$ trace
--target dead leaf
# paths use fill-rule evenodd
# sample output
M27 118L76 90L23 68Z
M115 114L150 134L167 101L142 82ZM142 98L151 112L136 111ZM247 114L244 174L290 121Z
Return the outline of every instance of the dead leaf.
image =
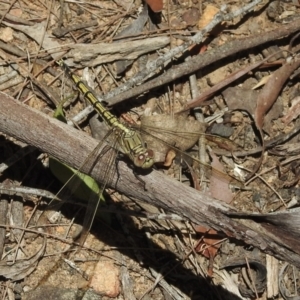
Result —
M219 248L220 248L221 244L216 242L220 241L220 237L214 229L209 229L209 231L206 227L199 225L193 224L193 227L196 232L210 237L205 237L203 238L203 242L199 243L195 249L196 252L200 253L207 258L215 257ZM205 247L202 246L205 245Z
M277 99L279 94L282 89L284 84L289 77L300 65L300 59L298 60L293 60L285 64L277 70L270 76L269 80L259 94L257 100L257 104L254 116L254 119L257 127L261 132L263 126L265 113L267 113Z
M269 79L271 75L267 75L269 76L265 76L251 89L257 89L262 86L266 84Z
M222 94L230 110L246 111L252 116L254 115L256 107L256 100L259 94L258 91L250 89L246 89L238 87L230 87L222 92ZM267 113L265 117L265 121L263 126L263 130L269 134L272 130L272 125L271 121L278 118L282 114L283 108L282 102L279 98L270 109Z
M226 181L223 176L221 177L219 175L225 171L223 166L219 161L216 155L212 152L210 152L211 158L212 156L212 161L211 165L213 169L212 170L210 181L210 194L215 198L224 202L229 203L231 202L233 198L233 194L229 187L229 181L226 182ZM214 171L216 170L220 172L218 172Z
M10 264L5 261L1 262L0 265L0 276L2 276L8 279L15 281L24 279L28 275L33 272L37 265L39 259L44 255L46 247L46 237L45 239L44 237L42 246L38 252L30 258L28 259L24 259L16 261L14 264Z
M161 11L162 11L163 7L163 0L146 0L146 2L149 6L153 12L157 13Z
M164 166L169 167L170 167L173 161L176 156L176 152L172 149L170 149L167 153L165 159Z
M155 162L165 162L166 155L170 149L176 148L182 151L185 151L195 145L198 140L200 135L204 133L206 125L195 120L188 119L178 115L174 116L166 115L156 115L154 116L145 116L141 118L141 132L143 140L147 143L147 148L155 150L155 156L154 158Z
M257 99L258 93L257 91L249 89L245 89L238 87L230 87L228 88L222 92L222 94L229 109L230 110L246 111L251 115L253 115L255 110L256 105L255 100Z
M255 112L254 117L255 124L260 134L260 138L262 145L262 150L261 155L252 172L248 177L249 180L252 176L256 173L260 167L262 162L265 149L265 145L263 135L263 130L264 118L266 114L270 109L273 105L282 89L284 84L289 77L300 65L300 59L294 60L288 62L281 67L277 70L271 75L269 80L259 94L257 100L257 104Z
M202 255L210 260L209 266L207 272L208 276L212 277L213 275L213 260L215 256L216 256L221 245L222 244L218 242L222 239L214 229L208 229L205 227L200 225L192 224L193 227L196 232L204 235L203 239L201 240L195 248L196 253L201 253Z
M255 69L270 59L278 53L273 53L261 61L252 64L240 70L238 70L234 72L228 76L223 80L217 83L213 86L207 90L205 91L197 97L187 102L185 108L181 111L185 111L191 108L193 108L202 105L202 102L209 99L210 98L218 91L222 89L251 71Z
M206 134L205 137L207 141L209 141L220 149L224 149L228 151L236 151L239 147L237 144L230 140L222 137L223 136L218 135L214 135ZM225 127L224 132L226 129Z

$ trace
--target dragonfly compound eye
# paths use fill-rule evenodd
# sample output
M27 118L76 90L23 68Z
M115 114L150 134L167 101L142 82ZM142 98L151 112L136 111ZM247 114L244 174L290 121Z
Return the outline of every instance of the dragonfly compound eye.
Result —
M154 154L152 150L148 150L144 153L142 154L140 154L135 158L134 163L136 166L141 168L146 169L151 168L154 163L154 159L153 158Z
M145 151L145 155L148 159L152 159L152 161L154 157L154 153L153 150L149 149L147 149L146 153Z

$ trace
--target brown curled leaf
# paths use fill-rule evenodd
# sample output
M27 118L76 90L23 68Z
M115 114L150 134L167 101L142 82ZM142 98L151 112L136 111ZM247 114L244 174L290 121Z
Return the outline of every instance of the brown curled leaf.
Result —
M213 171L216 170L221 172L225 171L223 166L220 162L215 154L214 154L211 150L210 155L212 158L212 164L213 169L210 180L210 192L213 197L219 200L224 202L229 203L233 200L233 194L230 188L229 187L229 181L225 182L224 178L220 178L220 173Z
M21 260L17 260L14 264L10 264L3 260L0 264L0 275L8 279L14 280L14 281L23 279L35 270L36 267L39 259L44 255L46 247L46 239L44 239L41 247L36 253L36 254L31 257L27 259Z
M223 239L222 238L214 229L208 229L205 227L200 225L192 224L193 227L196 232L203 235L203 239L201 239L201 240L195 248L195 252L200 253L209 260L209 265L207 271L207 275L210 277L214 276L213 275L213 264L215 256L218 254L219 248L223 245L219 242Z
M257 163L252 172L248 177L249 180L252 176L256 173L260 167L262 162L265 149L265 146L263 136L263 127L265 114L266 114L275 102L277 98L285 83L290 76L300 65L300 59L293 59L285 64L277 70L271 75L269 80L259 94L257 100L257 104L256 109L254 115L254 120L257 128L260 134L260 139L262 143L262 150L260 158Z
M287 288L286 287L284 282L285 280L286 270L289 265L290 264L286 263L282 266L279 276L279 286L280 292L283 298L283 299L288 300L300 300L300 296L296 295L295 296L291 296L291 294Z
M292 73L300 66L300 59L296 60L293 60L285 64L277 70L271 75L269 80L264 87L258 96L257 100L257 104L254 116L254 119L257 127L261 132L263 124L265 115L277 99L280 92L284 84Z
M163 7L163 0L146 0L147 5L148 4L152 11L156 13L162 11Z
M252 298L256 297L256 293L261 294L263 293L266 287L266 281L267 271L265 266L263 262L254 258L247 258L247 260L243 257L234 257L232 258L227 260L224 265L220 266L220 269L227 268L243 267L247 267L249 265L251 269L255 271L255 277L254 275L255 282L253 282L254 286L254 289L243 284L239 285L239 289L242 296Z
M262 65L265 61L266 62L276 54L277 53L273 53L273 54L267 57L261 61L255 63L240 70L238 70L234 72L228 76L226 78L205 91L197 97L189 101L184 108L184 109L176 113L179 113L198 106L203 105L203 102L207 100L213 96L217 91L219 91L233 82L234 82L246 74Z

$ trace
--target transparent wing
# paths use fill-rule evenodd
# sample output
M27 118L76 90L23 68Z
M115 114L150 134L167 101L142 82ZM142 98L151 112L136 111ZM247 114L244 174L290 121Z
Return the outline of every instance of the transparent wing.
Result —
M116 159L118 152L116 149L117 145L117 138L115 137L113 144L102 147L102 142L99 143L97 147L89 157L85 163L91 167L89 169L91 173L96 161L100 160L104 155L108 155L108 162L105 169L103 173L104 175L104 181L101 185L101 188L96 195L96 193L90 193L88 203L85 214L83 223L83 227L82 231L80 235L79 242L82 246L85 241L93 223L96 214L100 203L103 198L103 192L106 186L108 181L113 177L116 171ZM110 131L108 135L113 136L112 131Z
M115 138L114 145L108 145L103 146L104 141L99 142L97 146L90 154L79 169L77 171L66 166L69 170L64 177L69 175L68 179L52 201L49 203L48 209L54 210L52 209L58 210L65 202L64 200L57 202L57 199L64 199L65 191L67 187L76 197L88 201L83 223L83 227L78 241L82 246L90 230L98 208L101 201L103 202L103 191L105 188L107 183L114 174L115 170L115 160L117 155L116 146L117 142ZM103 158L104 155L109 155L109 161L103 173L104 182L99 186L89 175L98 160ZM89 171L85 174L81 173L82 166L87 166ZM54 159L52 162L52 169L54 164L62 164ZM106 137L113 135L111 130L106 134ZM108 216L101 215L105 220ZM62 182L65 179L61 178Z
M63 204L67 201L66 190L67 189L78 198L86 202L88 198L87 208L84 219L82 232L80 235L79 242L83 244L91 227L100 202L104 201L103 196L103 191L107 182L114 173L113 165L117 154L112 148L116 149L117 145L117 139L112 129L101 127L101 140L95 149L90 154L78 170L73 169L50 157L49 167L53 174L63 183L63 187L58 192L48 205L47 210L53 210L58 211ZM109 155L109 163L104 171L104 177L105 179L103 184L100 188L95 180L88 175L92 170L96 162L106 154ZM62 121L66 122L62 108L63 101L56 110L54 116ZM87 175L82 173L81 172L82 166L88 166L88 170ZM101 217L107 220L107 215L101 214Z
M205 136L206 139L223 148L229 151L233 151L238 149L238 146L233 142L227 139L212 135L208 135L204 133L205 127L202 123L193 120L189 120L185 117L175 117L162 115L164 116L155 116L147 117L146 121L142 118L141 126L139 128L143 139L147 144L148 147L153 149L155 154L155 162L164 162L166 156L170 150L173 150L182 157L191 160L200 165L202 169L204 168L209 175L213 171L219 178L238 186L243 186L242 182L238 179L218 170L214 169L209 165L190 155L186 151L195 145L201 136Z

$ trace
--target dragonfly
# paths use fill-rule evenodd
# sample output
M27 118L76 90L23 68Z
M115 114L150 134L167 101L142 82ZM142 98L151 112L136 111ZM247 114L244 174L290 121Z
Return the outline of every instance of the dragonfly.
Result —
M97 98L96 94L81 80L81 78L73 73L63 60L60 60L56 63L63 69L65 73L73 82L77 88L110 129L109 133L103 138L105 140L108 136L113 135L113 143L118 145L111 147L116 149L127 156L136 168L145 169L151 169L154 163L154 153L152 149L148 149L139 132L137 129L131 128L120 122L117 117L110 112ZM88 203L84 219L83 229L79 238L79 244L83 244L89 232L98 207L103 190L105 189L106 183L109 179L109 172L111 172L114 158L112 157L108 166L104 173L107 176L106 181L101 188L98 195L92 192ZM80 181L86 182L85 177L80 175L80 167L68 180L65 184L71 186L73 190L78 188L81 184ZM90 156L86 159L85 163L94 157L93 153L98 153L101 143L100 143ZM105 146L97 156L101 156L106 150ZM57 193L60 194L64 188L64 187Z
M131 125L126 125L120 122L115 115L112 114L98 99L96 95L81 79L81 78L73 73L63 60L59 60L58 63L67 75L73 82L84 98L92 105L94 109L110 128L109 134L113 134L115 140L118 145L118 150L126 155L133 163L135 167L143 169L151 169L154 164L155 152L147 147L144 141L144 135L151 136L161 142L167 144L163 140L162 129L156 129L157 136L155 136L148 131L150 130L155 133L155 127L149 126L149 130L143 130L140 128L136 128ZM86 235L89 231L97 208L96 200L89 200L89 201L83 227L86 232L84 235L83 242L86 237ZM185 155L187 154L174 146L169 147L175 149ZM181 132L181 138L187 138L186 132ZM166 134L170 136L170 130L166 129ZM199 133L192 133L192 135L199 137ZM105 184L102 185L102 190L105 188ZM224 177L230 177L224 173ZM195 161L201 162L193 157ZM180 131L176 133L180 135ZM113 163L113 158L110 162ZM207 165L210 169L212 167Z
M120 122L117 117L112 114L97 98L95 94L89 89L77 75L73 74L69 68L62 59L58 63L63 69L69 77L74 82L76 86L83 95L86 100L91 104L94 109L102 118L111 129L113 133L117 139L119 145L123 152L131 159L135 166L144 169L148 169L152 167L154 163L153 155L154 156L153 150L146 148L141 136L138 131L128 127Z

